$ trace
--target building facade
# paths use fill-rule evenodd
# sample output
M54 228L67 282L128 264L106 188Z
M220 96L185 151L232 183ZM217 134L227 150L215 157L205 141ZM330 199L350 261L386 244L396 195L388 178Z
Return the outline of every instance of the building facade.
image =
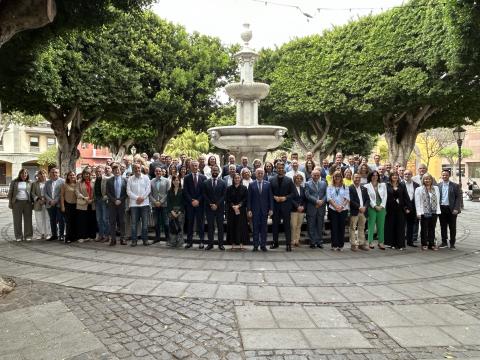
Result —
M0 140L0 185L4 185L9 184L12 179L16 178L21 168L26 168L29 172L31 180L35 174L41 167L38 163L38 156L50 147L57 146L55 135L48 122L43 122L33 127L11 124L6 130L3 136ZM80 152L80 157L77 162L76 167L78 171L86 165L104 164L107 159L112 157L108 148L98 148L91 144L81 143L78 148Z

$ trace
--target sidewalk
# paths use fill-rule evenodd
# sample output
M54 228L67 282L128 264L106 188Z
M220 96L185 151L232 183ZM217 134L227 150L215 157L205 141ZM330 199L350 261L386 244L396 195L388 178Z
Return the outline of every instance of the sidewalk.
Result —
M459 218L457 251L422 252L418 249L360 252L301 249L287 254L283 248L265 253L168 249L165 245L133 248L122 246L111 248L104 244L90 243L70 245L46 242L17 243L13 241L11 218L5 203L0 201L0 212L7 215L0 218L0 274L14 276L19 285L16 290L0 300L0 334L0 359L172 359L177 358L204 359L396 359L480 357L480 243L480 203L467 202L465 211Z

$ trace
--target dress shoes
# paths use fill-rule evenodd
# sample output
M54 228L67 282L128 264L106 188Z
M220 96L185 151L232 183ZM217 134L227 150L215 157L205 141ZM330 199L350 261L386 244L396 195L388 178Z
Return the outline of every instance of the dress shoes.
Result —
M187 244L186 244L184 248L187 249L192 247L192 245L193 244L189 243Z
M267 252L267 248L264 246L262 246L261 249L261 251L266 252Z
M360 244L359 249L365 251L369 251L369 247L366 245L361 245Z
M291 252L292 250L291 245L286 245L286 250L287 252Z
M58 240L58 237L56 236L52 236L48 238L47 237L46 241L51 241Z
M323 245L321 244L317 244L317 246L316 244L317 248L323 249Z
M110 240L109 244L107 245L111 246L115 246L116 244L116 240Z
M143 246L148 246L149 244L147 240L143 241L141 242L143 242Z
M127 245L127 243L125 239L120 239L120 245Z
M315 244L311 244L310 247L312 249L313 249L317 246Z
M153 244L161 242L160 241L160 239L155 239L153 242Z
M275 249L279 247L279 245L274 243L273 242L270 246L270 249Z
M209 244L206 248L205 246L205 250L208 251L213 249L213 245L211 245Z
M258 247L253 247L252 251L255 252L259 251L258 250Z
M136 240L134 241L133 239L130 245L132 247L138 246L137 245L137 241Z
M358 246L353 245L352 247L351 245L351 251L355 251L354 252L358 251Z
M409 244L406 244L410 247L417 247L419 246L412 243Z
M204 249L204 246L203 242L201 242L198 248L200 249Z
M224 251L225 251L225 247L223 245L219 245L218 248L219 250Z

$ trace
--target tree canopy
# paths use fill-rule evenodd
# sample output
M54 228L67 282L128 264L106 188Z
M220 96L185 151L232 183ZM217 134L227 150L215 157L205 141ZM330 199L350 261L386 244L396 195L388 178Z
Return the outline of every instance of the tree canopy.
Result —
M389 147L389 157L392 162L405 163L414 146L417 134L425 129L442 126L446 127L468 122L467 117L477 119L479 115L478 86L478 61L480 52L479 11L471 1L412 0L404 6L387 11L378 15L368 16L317 35L294 40L273 52L266 52L264 58L266 66L259 65L259 69L268 69L263 76L271 85L271 93L263 103L268 114L280 124L289 128L298 142L310 145L310 150L331 153L326 148L329 139L340 139L346 130L384 133Z
M63 172L74 167L78 154L77 147L85 131L100 119L147 128L155 133L157 150L162 151L169 139L176 134L180 127L199 121L206 121L214 106L214 92L220 78L225 78L233 69L228 50L223 47L218 39L196 34L189 35L183 27L168 23L152 13L146 12L140 16L118 13L116 21L95 30L73 30L55 38L37 52L31 52L28 46L23 48L13 39L0 50L0 95L7 110L20 110L30 114L42 114L51 124L59 144L59 163Z

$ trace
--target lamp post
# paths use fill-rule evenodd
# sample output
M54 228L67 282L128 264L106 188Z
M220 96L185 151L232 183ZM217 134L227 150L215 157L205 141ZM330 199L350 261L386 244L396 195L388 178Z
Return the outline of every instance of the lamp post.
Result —
M462 180L462 176L461 167L462 155L461 150L463 142L465 137L466 131L463 127L459 126L457 126L453 131L453 133L457 142L458 148L458 159L459 179L459 183L461 199L460 198L461 203L461 207L463 210L463 201Z

